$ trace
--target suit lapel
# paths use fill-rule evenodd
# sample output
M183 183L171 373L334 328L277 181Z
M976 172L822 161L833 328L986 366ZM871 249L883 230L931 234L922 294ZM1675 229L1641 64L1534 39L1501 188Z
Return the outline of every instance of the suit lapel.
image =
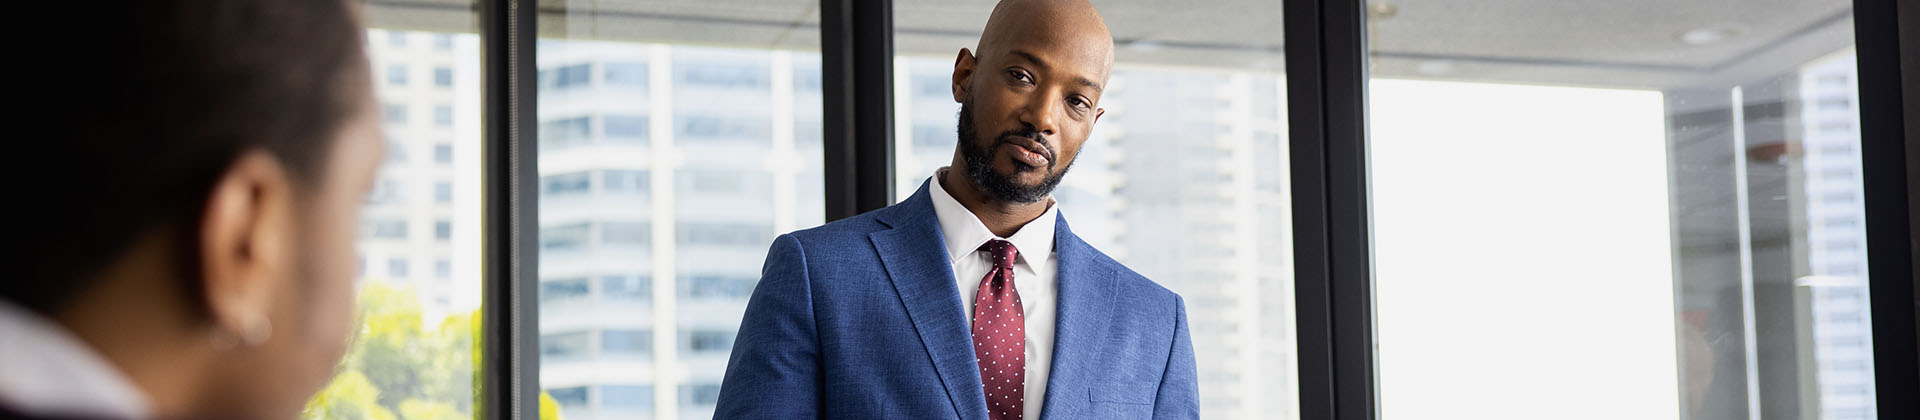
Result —
M932 207L927 185L923 184L918 192L877 218L893 228L869 234L888 275L924 345L942 383L960 418L972 420L984 420L986 411L982 382L976 369L977 363L972 346L971 332L967 323L937 217Z
M1064 217L1060 216L1056 223L1055 245L1058 256L1058 296L1055 341L1042 418L1058 418L1084 412L1089 400L1088 390L1096 373L1103 371L1095 359L1107 334L1114 293L1112 285L1113 269L1097 257L1094 250L1070 231Z

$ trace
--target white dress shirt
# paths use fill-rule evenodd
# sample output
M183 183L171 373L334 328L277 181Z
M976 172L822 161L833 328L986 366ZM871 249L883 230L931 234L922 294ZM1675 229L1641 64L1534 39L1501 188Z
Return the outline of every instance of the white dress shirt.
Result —
M992 268L991 255L978 249L990 240L999 239L1011 242L1018 251L1014 264L1014 289L1020 296L1025 324L1026 374L1025 395L1023 399L1023 418L1038 420L1043 406L1055 335L1058 262L1054 247L1057 208L1051 202L1045 212L1007 238L998 237L941 186L940 175L947 168L940 168L929 183L931 199L942 231L965 312L971 315L980 283Z
M23 414L43 416L81 416L123 419L147 418L149 408L145 395L114 366L61 326L26 309L0 300L0 403Z

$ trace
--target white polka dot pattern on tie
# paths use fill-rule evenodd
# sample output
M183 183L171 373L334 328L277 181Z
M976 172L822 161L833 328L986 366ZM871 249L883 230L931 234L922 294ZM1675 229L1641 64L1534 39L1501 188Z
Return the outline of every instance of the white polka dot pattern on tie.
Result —
M1024 315L1020 298L1014 283L1013 263L1019 251L1010 243L1003 240L991 240L979 250L989 252L994 266L982 280L976 295L973 319L980 321L973 324L972 331L975 341L976 359L981 368L982 384L988 386L984 391L991 420L1018 419L1022 417L1024 398ZM1012 329L1004 329L1004 325L1014 325ZM995 319L1002 321L996 327Z

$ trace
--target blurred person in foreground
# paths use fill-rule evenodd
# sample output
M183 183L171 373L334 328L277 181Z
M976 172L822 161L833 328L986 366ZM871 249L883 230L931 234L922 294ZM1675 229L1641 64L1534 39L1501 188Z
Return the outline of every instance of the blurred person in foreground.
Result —
M1069 169L1104 110L1098 105L1114 60L1112 39L1101 16L1087 0L1006 0L995 7L974 50L959 48L951 78L952 99L961 104L953 163L934 172L915 194L893 206L778 237L768 254L761 279L748 303L714 412L717 419L953 419L984 420L1199 419L1195 361L1182 298L1088 245L1070 230L1050 193Z
M0 418L292 418L331 375L351 333L358 210L384 152L363 46L357 7L344 0L296 1L203 0L119 2L106 6L82 2L36 2L27 15L71 19L73 27L29 39L19 57L35 64L13 101L30 107L25 120L11 125L30 173L18 176L10 207L26 210L10 231L23 248L11 257L11 277L0 283Z

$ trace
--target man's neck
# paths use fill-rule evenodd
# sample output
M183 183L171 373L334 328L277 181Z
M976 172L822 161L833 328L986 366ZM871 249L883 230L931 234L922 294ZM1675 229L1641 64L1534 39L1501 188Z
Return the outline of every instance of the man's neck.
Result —
M936 180L945 191L965 207L993 233L1000 237L1010 237L1022 227L1041 216L1054 203L1051 198L1031 203L1014 203L996 199L987 195L962 172L949 167L941 170Z

